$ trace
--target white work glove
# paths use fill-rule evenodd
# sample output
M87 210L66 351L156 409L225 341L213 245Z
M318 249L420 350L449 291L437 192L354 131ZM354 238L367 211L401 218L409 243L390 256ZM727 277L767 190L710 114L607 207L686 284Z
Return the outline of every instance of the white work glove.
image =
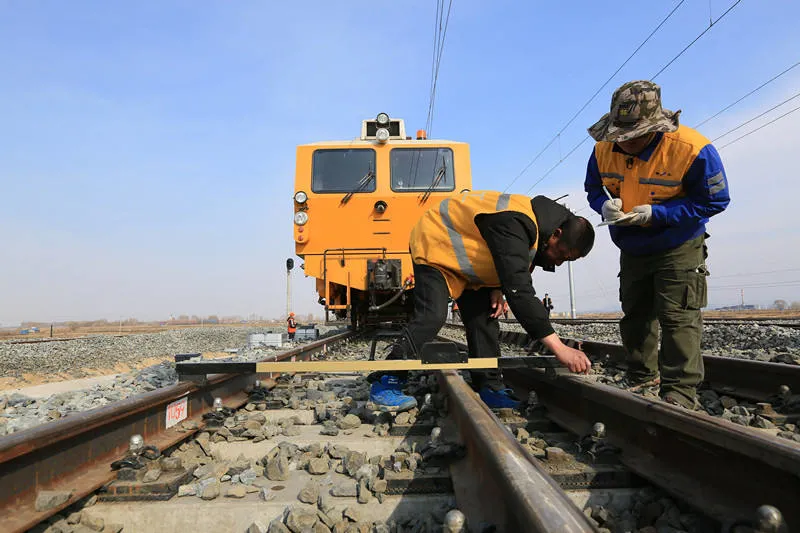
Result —
M608 222L612 222L620 218L624 215L622 209L623 201L619 198L614 198L605 201L601 209L603 220Z
M640 205L635 207L630 211L636 215L626 220L616 223L620 226L643 226L649 224L652 219L652 205Z

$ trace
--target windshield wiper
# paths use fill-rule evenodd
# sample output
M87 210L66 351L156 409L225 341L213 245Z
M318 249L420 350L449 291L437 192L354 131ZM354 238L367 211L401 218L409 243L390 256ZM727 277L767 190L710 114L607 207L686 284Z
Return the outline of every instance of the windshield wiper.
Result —
M370 169L361 179L358 183L355 188L346 194L341 200L340 204L346 204L351 198L354 194L362 191L375 176L374 172Z
M446 174L446 163L442 163L444 164L437 170L432 183L424 193L421 199L421 203L425 203L432 192L439 184Z

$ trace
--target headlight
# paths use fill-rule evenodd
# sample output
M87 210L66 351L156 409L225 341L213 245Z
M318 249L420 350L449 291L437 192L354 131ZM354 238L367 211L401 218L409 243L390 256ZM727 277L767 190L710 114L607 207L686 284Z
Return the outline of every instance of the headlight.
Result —
M296 202L301 204L306 202L308 198L306 193L303 191L299 191L294 195L294 199Z
M299 226L301 226L305 225L308 221L308 216L306 212L302 211L299 211L295 213L294 218L294 223Z
M380 144L386 143L389 139L390 135L388 129L384 128L379 128L376 132L376 139Z
M385 113L379 113L376 118L376 122L381 126L388 126L390 121L390 117Z

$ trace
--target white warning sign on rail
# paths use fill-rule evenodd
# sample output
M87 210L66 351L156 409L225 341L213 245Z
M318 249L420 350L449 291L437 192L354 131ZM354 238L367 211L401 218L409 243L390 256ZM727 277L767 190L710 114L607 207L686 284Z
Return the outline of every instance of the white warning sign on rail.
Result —
M187 418L188 410L188 398L185 396L167 405L166 413L166 428L170 428L183 420Z

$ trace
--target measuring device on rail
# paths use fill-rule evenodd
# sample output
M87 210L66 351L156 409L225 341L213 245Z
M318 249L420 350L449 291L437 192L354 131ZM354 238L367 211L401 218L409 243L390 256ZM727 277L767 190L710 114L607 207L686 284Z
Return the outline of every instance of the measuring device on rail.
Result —
M300 373L304 372L327 373L388 371L476 370L483 369L559 369L563 367L554 356L545 355L512 357L480 358L468 358L467 353L460 350L454 342L444 342L434 341L423 344L419 359L385 360L337 360L237 362L215 361L189 361L175 363L180 380L191 380L211 374L256 373Z

